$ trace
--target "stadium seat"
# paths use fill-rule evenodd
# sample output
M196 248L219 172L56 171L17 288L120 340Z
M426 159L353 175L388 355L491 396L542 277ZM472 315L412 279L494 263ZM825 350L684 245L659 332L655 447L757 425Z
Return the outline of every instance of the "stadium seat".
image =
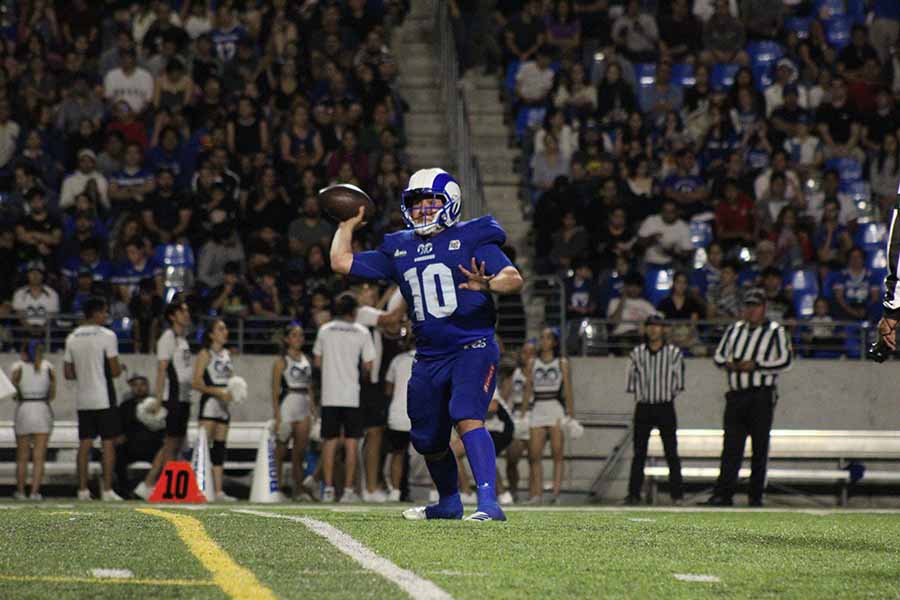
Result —
M690 226L691 240L692 244L695 249L704 249L713 241L713 232L711 223L708 221L691 221ZM705 257L705 250L704 252L704 259Z
M804 40L809 37L812 22L812 18L808 17L789 17L784 20L784 26L785 30L796 33L799 39Z
M718 63L714 65L710 75L710 87L713 89L727 89L731 88L734 82L735 75L739 69L740 65L735 64Z
M522 142L527 134L532 130L540 127L542 124L547 111L546 107L520 107L516 115L515 130L515 135L518 141Z
M834 293L833 288L835 284L843 278L843 273L839 270L831 270L824 278L820 295L830 301L834 299Z
M825 169L834 169L838 174L842 185L846 185L863 179L863 170L862 166L857 160L847 157L837 157L826 160L825 165Z
M790 271L786 274L785 281L786 285L790 286L794 292L795 296L799 293L810 293L817 294L819 290L818 282L816 273L814 269L811 268L807 269L799 269Z
M814 304L817 297L816 293L803 292L803 293L794 293L794 306L795 312L798 318L808 318L813 315Z
M166 289L164 301L168 302L178 293L192 286L195 266L195 259L194 254L190 246L185 244L163 244L156 247L155 260L163 268L164 285Z
M133 352L133 320L127 317L117 318L111 321L111 328L116 335L119 342L119 347L122 352Z
M670 268L648 267L645 276L645 291L644 296L649 302L655 306L662 300L667 297L670 293L674 277L674 270Z
M851 17L842 15L833 17L824 21L823 25L825 30L826 39L829 45L839 50L847 46L850 42L851 34L851 30L853 23Z
M866 265L876 279L884 277L887 271L887 256L885 247L881 246L882 247L876 247L870 251L866 252Z
M813 14L822 19L829 19L835 16L847 14L847 11L844 0L815 0L813 8Z
M887 229L886 224L879 222L877 223L867 223L859 226L856 233L855 239L855 243L859 246L868 254L876 252L884 246L887 234Z
M774 68L772 64L753 65L751 69L754 85L758 91L762 92L774 82L773 74L774 72Z
M677 63L672 66L672 82L677 85L684 87L692 87L695 82L693 65L686 63Z
M772 65L784 56L784 50L782 46L776 42L765 40L763 41L752 42L747 45L746 50L750 58L752 66L767 65Z

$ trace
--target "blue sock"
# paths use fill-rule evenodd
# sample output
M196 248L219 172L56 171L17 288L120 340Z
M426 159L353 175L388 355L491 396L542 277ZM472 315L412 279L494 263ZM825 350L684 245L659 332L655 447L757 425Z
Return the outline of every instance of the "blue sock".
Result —
M458 470L456 460L451 449L448 448L443 458L436 460L426 460L427 467L442 500L458 494Z
M497 506L496 489L496 455L494 443L488 431L482 427L467 432L461 438L464 445L469 463L477 486L478 506L479 510Z

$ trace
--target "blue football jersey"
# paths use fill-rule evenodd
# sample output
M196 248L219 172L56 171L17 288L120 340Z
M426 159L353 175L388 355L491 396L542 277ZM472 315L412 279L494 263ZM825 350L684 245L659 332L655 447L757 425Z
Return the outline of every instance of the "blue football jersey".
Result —
M410 229L387 235L378 250L354 254L351 275L367 279L389 279L397 283L406 302L416 338L417 354L424 356L437 356L451 353L470 343L493 336L496 317L493 299L490 293L459 289L459 285L467 281L459 266L470 269L473 256L479 265L484 260L486 274L496 274L511 263L499 247L506 241L506 233L492 217L486 216L461 223L431 236L420 237Z

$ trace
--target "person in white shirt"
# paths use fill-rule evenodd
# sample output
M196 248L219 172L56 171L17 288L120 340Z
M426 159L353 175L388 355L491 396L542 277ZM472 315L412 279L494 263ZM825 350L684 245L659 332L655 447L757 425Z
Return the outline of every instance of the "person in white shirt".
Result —
M405 302L400 308L401 312L396 311L390 312L377 307L379 303L378 288L373 284L366 282L361 285L358 296L360 305L356 313L355 322L367 328L371 334L375 353L372 368L367 377L361 382L360 403L363 414L364 441L363 446L365 477L365 485L362 490L362 500L368 502L383 502L387 500L387 495L379 484L379 473L382 463L382 455L381 451L388 412L388 400L379 381L382 370L384 347L380 328L398 324L401 317L405 312ZM385 295L381 304L386 304L389 296ZM395 290L392 294L399 295L399 291Z
M134 48L128 48L121 51L120 60L120 66L108 72L104 78L104 96L110 104L123 100L128 103L136 115L140 115L151 103L154 95L155 85L153 77L149 71L137 65L137 56Z
M101 204L108 209L110 206L108 198L108 182L105 176L96 169L97 161L96 153L87 148L83 148L77 152L78 164L78 169L63 179L59 201L59 209L64 210L75 206L76 199L86 188L89 181L93 180L96 184Z
M516 75L516 90L519 97L524 103L532 105L541 104L547 99L552 88L555 77L555 73L550 66L551 59L547 49L542 47L538 50L535 60L523 63Z
M642 223L638 231L639 243L647 248L643 259L648 263L660 266L666 266L685 258L693 251L690 229L686 222L678 218L677 207L674 201L668 200L663 202L660 214L647 217Z
M392 487L388 499L395 502L401 500L401 483L404 467L404 460L409 446L411 423L407 413L407 391L415 356L415 340L410 330L405 341L406 350L393 358L385 375L385 393L391 399L388 412L387 433L388 449L391 455L390 466L390 482Z
M824 145L820 138L810 133L809 118L804 115L798 119L796 126L796 135L790 138L784 142L784 149L790 154L791 162L806 172L817 169L824 163Z
M314 365L322 370L321 431L323 442L322 454L324 485L321 501L332 502L336 498L333 480L335 456L342 433L345 458L345 485L341 502L353 502L359 498L353 488L356 468L358 439L362 434L362 412L360 408L360 363L366 376L371 372L376 355L370 332L363 326L354 322L358 304L354 296L345 292L336 299L333 313L335 318L321 327L313 347Z
M11 366L10 381L18 390L14 424L17 447L16 458L16 474L17 490L14 495L14 499L27 499L25 494L28 459L33 459L33 475L29 500L41 500L40 488L42 480L49 437L53 427L53 414L50 404L55 396L55 376L53 366L49 361L43 359L43 345L37 340L30 340L22 351L22 359Z
M176 459L186 437L191 409L191 397L193 373L193 358L186 336L191 323L191 316L189 307L185 301L174 301L166 306L164 316L171 326L160 336L157 345L157 369L155 387L156 410L162 407L165 401L166 415L166 435L163 445L157 453L145 478L134 490L134 494L143 499L149 498L161 469L168 461Z
M625 275L624 280L623 295L610 301L607 310L607 317L614 325L611 342L616 352L627 356L633 346L638 344L641 325L649 316L656 313L655 307L648 301L641 296L643 291L644 279L639 273L632 272Z
M44 285L44 279L45 267L41 261L35 260L27 263L27 281L26 285L16 290L13 296L12 307L19 317L22 324L31 329L42 329L46 324L48 316L58 314L60 309L59 298L57 292L48 286Z
M213 498L218 501L235 501L235 498L225 493L223 488L226 453L226 443L231 416L230 409L232 397L227 388L228 381L233 376L233 367L231 357L226 345L228 338L228 329L224 321L217 319L203 334L203 348L198 355L194 365L192 384L192 388L201 394L198 416L198 425L206 430L207 438L210 442L210 461L212 465L214 492Z
M10 108L8 102L4 101L0 103L0 169L4 169L10 166L15 154L21 131L19 124L10 119Z
M66 380L75 382L79 440L77 460L79 483L78 500L87 500L91 498L88 488L88 468L89 454L95 438L99 435L102 441L103 489L100 497L105 501L118 501L123 499L111 488L115 462L115 439L121 434L121 423L113 379L119 376L122 371L118 358L118 344L115 332L103 326L109 319L108 303L103 298L93 297L84 302L85 322L66 337L64 357L64 375Z

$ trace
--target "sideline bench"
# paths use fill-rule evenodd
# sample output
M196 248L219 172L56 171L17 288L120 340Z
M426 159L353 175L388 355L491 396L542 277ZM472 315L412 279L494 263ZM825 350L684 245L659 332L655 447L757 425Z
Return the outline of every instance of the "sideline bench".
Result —
M50 436L48 447L48 459L45 465L45 483L57 483L70 479L75 482L76 472L76 453L79 443L77 431L77 423L73 421L57 421ZM256 450L266 422L239 422L231 424L226 444L229 450ZM12 421L0 421L0 448L15 449L16 443ZM15 484L15 460L8 462L0 462L0 484ZM229 460L224 464L226 472L245 471L254 469L256 459L247 461ZM193 447L197 436L197 424L191 424L188 429L187 440L188 446ZM89 476L93 477L101 472L101 464L93 460L89 465ZM151 463L140 461L129 464L130 469L148 470ZM94 448L100 448L100 443L98 439L94 444Z
M850 463L868 460L879 462L900 460L900 432L855 430L811 430L775 429L771 430L767 482L780 482L775 486L795 492L785 484L791 483L832 483L840 487L840 506L846 506L849 485L882 484L900 484L900 470L874 470L866 468L860 480L854 481L846 468ZM692 466L688 463L699 461L719 461L721 454L724 434L722 429L679 429L677 433L678 451L682 461L682 476L685 481L714 481L719 475L719 466ZM648 449L648 462L644 470L650 489L651 502L655 503L658 482L667 480L669 471L665 461L662 443L658 431L653 430ZM822 467L813 466L797 467L771 467L772 461L811 462L822 463ZM748 459L753 455L749 438L745 446L744 458ZM750 477L750 468L744 467L739 472L740 480ZM655 464L662 461L662 466Z

